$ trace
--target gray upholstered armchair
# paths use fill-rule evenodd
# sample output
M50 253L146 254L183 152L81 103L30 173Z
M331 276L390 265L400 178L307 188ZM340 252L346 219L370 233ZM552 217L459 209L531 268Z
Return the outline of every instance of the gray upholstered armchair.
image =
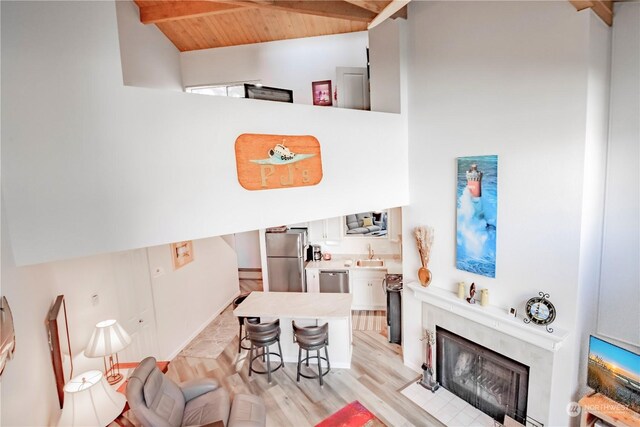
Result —
M166 376L157 368L155 358L149 357L142 361L129 378L126 390L126 394L129 405L140 422L145 427L166 427L199 426L213 423L220 420L228 427L263 427L266 423L266 409L261 398L253 395L237 394L231 404L228 392L213 379L205 378L186 383L179 386Z

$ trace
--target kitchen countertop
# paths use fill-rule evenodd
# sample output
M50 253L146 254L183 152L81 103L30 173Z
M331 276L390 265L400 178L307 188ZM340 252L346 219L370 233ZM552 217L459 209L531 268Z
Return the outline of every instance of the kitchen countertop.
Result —
M351 255L347 256L339 255L334 255L331 260L311 261L306 264L306 269L318 269L341 270L386 270L390 274L402 274L402 260L383 256L378 257L374 256L374 259L383 259L385 265L381 267L360 267L356 266L356 261L359 259L368 259L368 255L365 254L361 255ZM350 266L344 265L347 260L353 261Z
M277 292L261 292L253 291L233 312L234 316L253 317L272 317L297 319L324 319L347 318L351 315L352 295L348 293L323 293Z

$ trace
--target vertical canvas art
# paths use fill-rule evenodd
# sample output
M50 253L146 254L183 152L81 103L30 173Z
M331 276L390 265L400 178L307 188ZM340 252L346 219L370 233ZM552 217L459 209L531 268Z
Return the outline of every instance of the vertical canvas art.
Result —
M473 273L489 277L495 277L496 263L497 204L497 183L498 171L496 154L487 156L463 157L457 158L457 221L456 268Z

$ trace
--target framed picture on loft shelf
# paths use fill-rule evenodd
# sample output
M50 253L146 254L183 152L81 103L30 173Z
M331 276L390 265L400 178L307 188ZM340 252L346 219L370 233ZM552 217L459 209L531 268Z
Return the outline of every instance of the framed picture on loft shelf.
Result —
M192 241L184 241L170 244L171 254L174 271L193 261L193 248Z
M327 80L321 81L312 82L313 105L324 106L332 106L332 89L331 80Z
M293 103L293 90L263 86L258 84L245 84L244 83L245 98L275 101Z

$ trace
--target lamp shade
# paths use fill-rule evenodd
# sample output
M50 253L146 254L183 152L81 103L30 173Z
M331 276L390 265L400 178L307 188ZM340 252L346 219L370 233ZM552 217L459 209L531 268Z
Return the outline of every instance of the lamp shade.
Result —
M125 406L126 400L124 395L116 391L109 385L101 372L97 370L92 370L79 375L71 379L64 387L65 396L62 414L58 422L58 426L75 426L92 427L96 426L103 427L108 425L119 416Z
M112 319L99 322L96 326L87 346L84 351L85 356L90 357L96 357L107 356L119 352L131 343L131 338L127 332L116 322L118 321Z

